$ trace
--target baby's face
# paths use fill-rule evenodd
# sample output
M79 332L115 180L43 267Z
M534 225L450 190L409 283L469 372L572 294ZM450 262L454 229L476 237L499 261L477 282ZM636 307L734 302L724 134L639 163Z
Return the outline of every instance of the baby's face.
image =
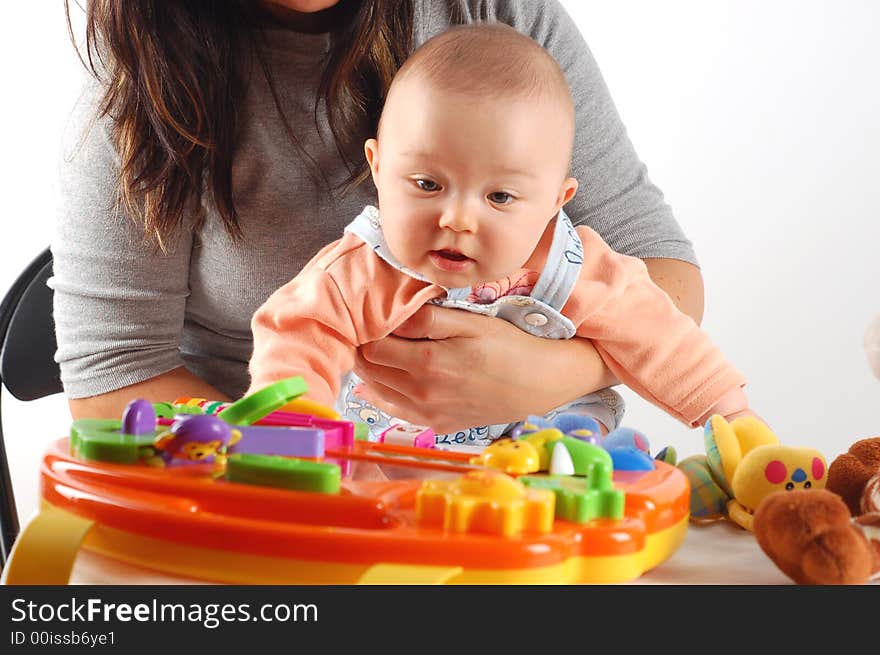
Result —
M407 80L388 97L378 141L369 140L365 147L378 193L383 232L391 252L401 263L446 288L466 287L503 278L524 266L551 220L576 190L577 182L567 177L572 131L563 109L546 100L503 98L484 99L456 93L438 92L421 80Z

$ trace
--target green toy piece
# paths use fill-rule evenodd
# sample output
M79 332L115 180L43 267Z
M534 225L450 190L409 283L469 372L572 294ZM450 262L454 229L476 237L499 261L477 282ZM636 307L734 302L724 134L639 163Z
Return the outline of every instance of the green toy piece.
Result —
M174 418L175 412L175 406L167 402L154 402L152 404L157 418Z
M355 440L362 441L369 441L370 432L368 424L360 422L353 422L354 428L354 436Z
M249 454L232 454L227 457L225 478L229 481L264 486L277 487L294 490L327 493L338 493L340 488L341 472L339 465L308 461L275 455Z
M148 460L154 456L153 443L156 431L139 435L121 434L121 421L113 419L76 419L71 425L69 442L71 455L84 459L124 464L134 464L142 460Z
M675 466L677 462L677 452L673 446L667 446L657 453L657 455L653 458L658 461L662 461L672 466Z
M565 520L580 523L586 523L594 519L601 518L619 520L623 518L625 499L625 491L613 487L611 466L598 462L589 464L588 474L584 477L566 476L550 476L536 475L518 477L519 481L530 488L551 490L555 495L555 517Z
M269 385L258 391L242 398L216 415L232 425L251 425L276 410L308 391L308 387L301 375L281 380Z
M172 406L173 412L172 418L177 415L181 414L194 415L201 415L205 414L204 409L196 405L178 404Z
M610 454L601 447L573 437L565 436L558 440L545 442L545 447L551 457L553 448L560 443L565 447L572 459L575 475L584 477L592 464L598 464L609 471L613 471L613 464Z

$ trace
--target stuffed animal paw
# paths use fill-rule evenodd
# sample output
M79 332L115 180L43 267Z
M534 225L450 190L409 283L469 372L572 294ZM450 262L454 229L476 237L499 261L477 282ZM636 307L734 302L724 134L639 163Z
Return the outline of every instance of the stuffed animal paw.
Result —
M760 547L782 572L798 584L821 585L861 584L880 574L880 541L876 535L880 527L880 513L865 514L853 520L845 502L834 493L827 490L800 490L774 492L763 499L756 509L753 522L754 532Z

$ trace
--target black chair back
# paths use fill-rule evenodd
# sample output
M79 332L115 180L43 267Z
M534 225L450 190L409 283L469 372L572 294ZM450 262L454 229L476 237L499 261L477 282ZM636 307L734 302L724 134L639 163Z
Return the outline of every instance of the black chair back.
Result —
M48 247L26 268L13 284L0 304L0 386L4 386L18 400L29 401L62 392L59 367L53 358L57 349L52 312L53 293L46 283L52 272L52 256ZM0 408L0 559L0 567L4 566L19 531L19 525L2 428L2 408Z

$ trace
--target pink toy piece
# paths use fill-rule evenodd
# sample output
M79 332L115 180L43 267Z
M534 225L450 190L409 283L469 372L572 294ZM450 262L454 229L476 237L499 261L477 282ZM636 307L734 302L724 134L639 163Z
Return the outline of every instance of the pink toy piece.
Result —
M242 435L242 439L228 449L228 453L240 453L274 455L309 458L318 458L324 456L325 448L324 430L303 427L261 426L237 426Z
M355 440L354 424L349 421L336 420L318 417L308 414L276 410L265 416L253 425L260 426L297 427L305 427L325 430L325 449L336 448L353 445ZM209 412L214 415L227 408L231 403L214 403Z
M382 443L415 447L426 448L435 448L435 434L433 429L409 424L394 424L380 434L378 441Z
M256 423L256 425L304 427L318 428L325 431L325 449L353 446L354 442L354 424L349 421L336 420L316 417L312 415L292 412L276 411L271 413ZM335 431L335 435L330 433Z
M337 427L323 429L315 427L314 429L320 429L324 434L324 445L325 449L329 448L334 449L343 447L345 445L342 429Z

